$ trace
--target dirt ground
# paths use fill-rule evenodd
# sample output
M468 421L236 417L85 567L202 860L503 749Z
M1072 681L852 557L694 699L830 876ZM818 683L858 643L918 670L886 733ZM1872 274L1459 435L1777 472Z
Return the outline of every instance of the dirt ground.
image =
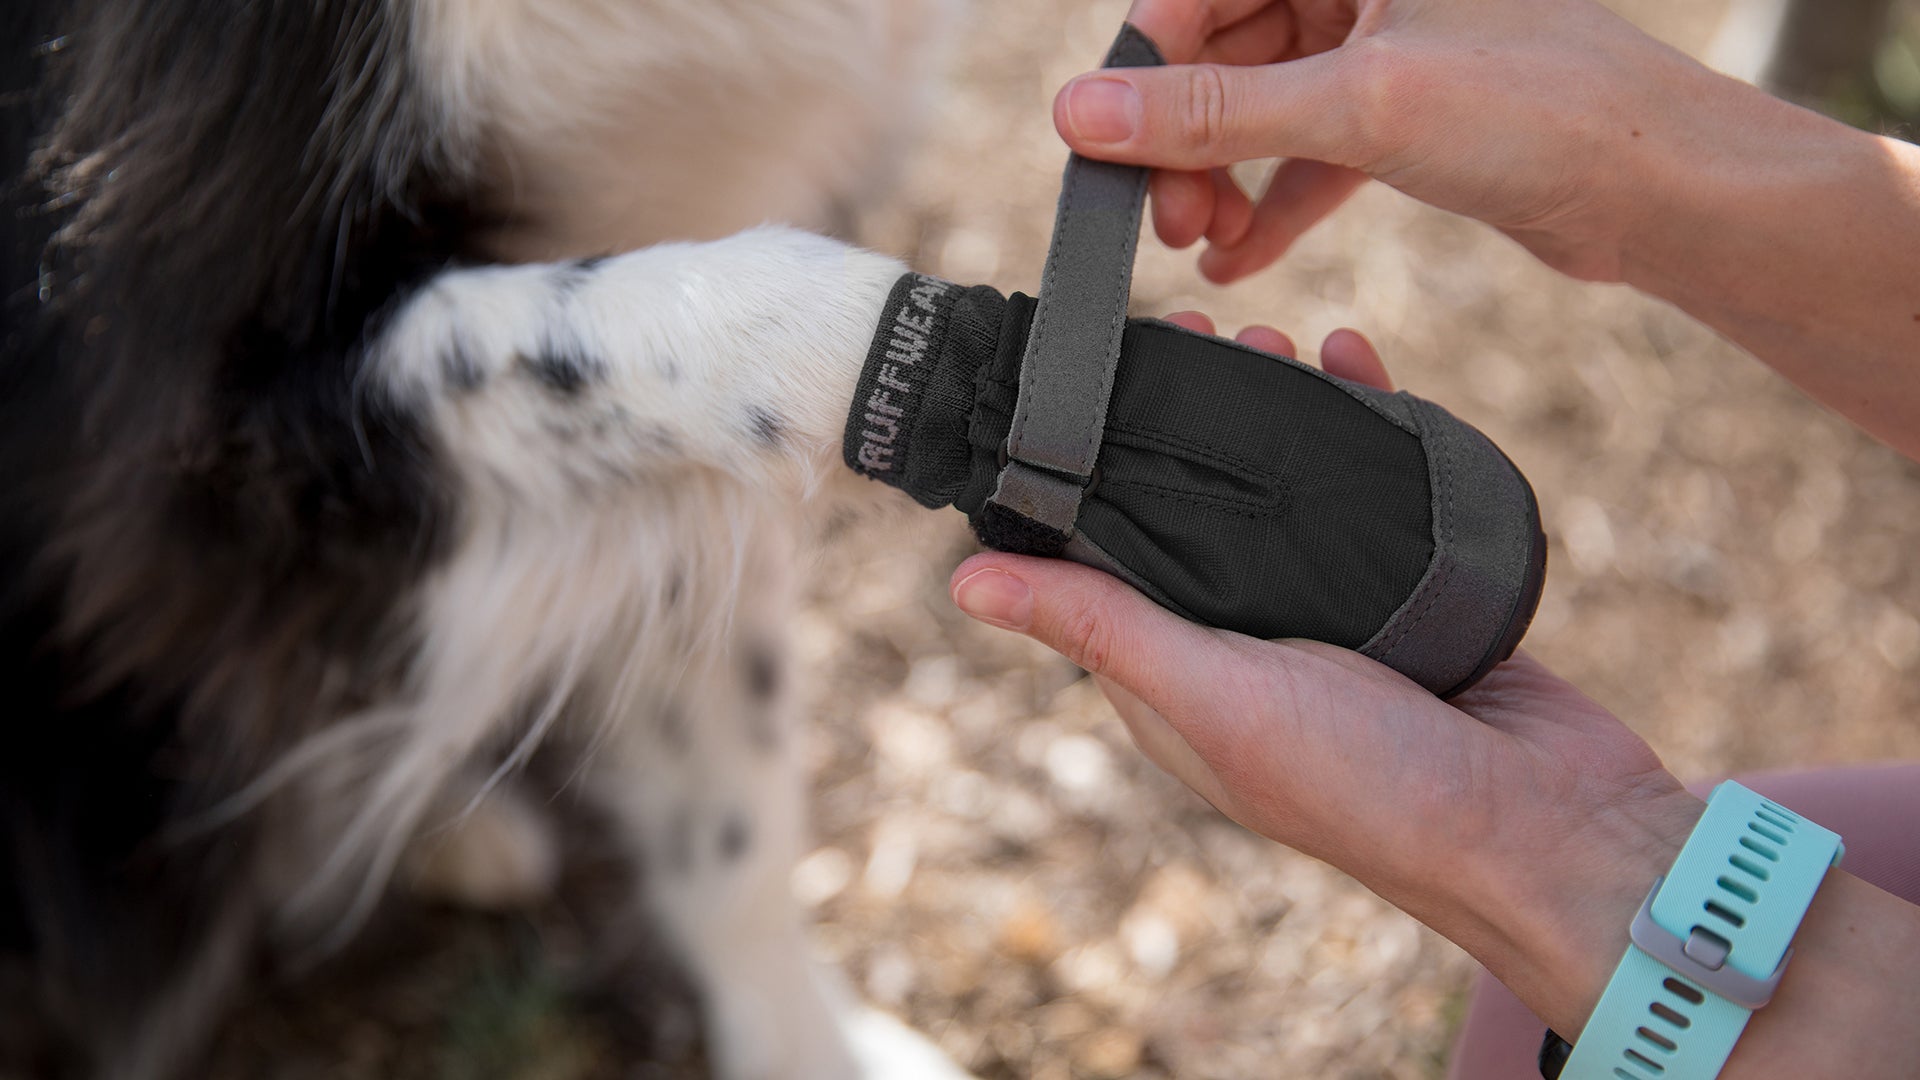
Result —
M1051 653L961 619L944 599L947 572L972 546L957 516L908 549L857 536L825 556L801 631L801 658L814 677L818 847L797 868L795 888L818 914L820 943L869 999L900 1013L983 1078L1439 1078L1474 968L1466 956L1339 873L1242 832L1143 761L1089 683ZM1186 255L1144 242L1134 297L1140 314L1200 307L1229 328L1269 321L1310 344L1338 325L1367 330L1402 383L1482 427L1518 461L1538 491L1552 545L1548 591L1526 647L1631 722L1682 776L1920 754L1920 472L1856 433L1682 315L1623 290L1564 282L1498 235L1374 188L1305 240L1277 269L1227 290L1204 285ZM314 1076L636 1080L701 1075L690 1015L669 991L648 1000L653 1022L633 1031L634 1000L583 993L597 951L565 911L506 921L444 916L429 939L402 925L300 995L265 998L227 1041L217 1076ZM893 203L868 218L860 239L937 275L1029 291L1037 287L1064 150L1047 121L1053 89L1099 58L1126 8L1126 0L977 0L977 19L955 39L954 79ZM1683 49L1704 47L1725 0L1617 0L1616 7Z

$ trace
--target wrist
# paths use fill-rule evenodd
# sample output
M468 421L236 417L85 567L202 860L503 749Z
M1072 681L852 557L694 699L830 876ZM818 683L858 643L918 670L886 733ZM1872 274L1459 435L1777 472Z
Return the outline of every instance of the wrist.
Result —
M1585 1077L1608 1071L1606 1061L1643 1049L1639 1059L1674 1076L1707 1076L1730 1045L1732 1053L1718 1073L1729 1080L1811 1076L1908 1077L1920 1052L1920 1031L1909 1022L1920 1002L1912 961L1920 954L1920 909L1828 866L1836 838L1817 828L1782 829L1782 850L1773 851L1766 885L1752 902L1720 882L1716 889L1745 920L1731 919L1731 959L1725 972L1691 949L1700 926L1682 942L1677 939L1732 842L1729 825L1746 848L1748 830L1758 833L1754 793L1716 791L1715 826L1689 829L1689 840L1658 894L1645 900L1654 928L1635 927L1639 950L1625 948L1603 1002L1570 1010L1528 1001L1547 1022L1577 1043L1570 1069ZM1718 990L1712 975L1743 975L1752 981L1785 968L1785 977L1747 999L1738 979ZM1672 991L1672 972L1711 991L1702 1002ZM1671 812L1670 826L1683 821L1678 800L1641 821L1652 825ZM1756 1011L1743 1011L1740 1000L1765 1001L1769 989L1772 1000ZM1670 937L1671 959L1658 959L1662 931ZM1669 1039L1647 1038L1647 1025ZM1778 892L1771 910L1761 900ZM1765 858L1766 847L1750 848Z
M1662 771L1656 780L1590 806L1564 800L1552 821L1534 823L1524 844L1484 849L1457 878L1466 939L1454 938L1554 1028L1571 1038L1581 1030L1629 943L1629 927L1654 878L1668 871L1703 812L1704 804Z

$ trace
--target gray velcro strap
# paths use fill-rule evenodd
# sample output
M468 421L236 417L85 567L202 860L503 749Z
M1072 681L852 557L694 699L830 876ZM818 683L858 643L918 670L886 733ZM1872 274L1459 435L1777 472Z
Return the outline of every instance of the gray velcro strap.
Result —
M1149 170L1090 160L1074 154L1066 166L1053 236L1022 364L1015 411L1006 446L1008 459L985 511L1017 515L1034 547L1061 549L1073 533L1083 492L1090 482L1098 456L1126 322L1130 282ZM1106 67L1158 66L1165 61L1152 41L1130 24L1124 26L1105 62Z

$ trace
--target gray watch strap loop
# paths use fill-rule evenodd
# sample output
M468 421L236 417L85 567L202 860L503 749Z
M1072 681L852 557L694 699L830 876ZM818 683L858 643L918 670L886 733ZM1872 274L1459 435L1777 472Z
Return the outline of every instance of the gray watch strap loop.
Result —
M1148 175L1148 169L1090 160L1075 154L1066 165L1054 231L1022 364L1015 410L1006 445L1007 460L985 511L1014 514L1032 546L1059 550L1073 534L1080 503L1097 461L1127 318L1128 298ZM1124 27L1104 62L1107 68L1163 65L1163 57L1148 38L1130 24Z

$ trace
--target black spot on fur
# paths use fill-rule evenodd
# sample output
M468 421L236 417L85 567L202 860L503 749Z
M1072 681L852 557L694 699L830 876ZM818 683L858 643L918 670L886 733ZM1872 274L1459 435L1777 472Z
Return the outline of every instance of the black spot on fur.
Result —
M787 424L784 418L766 408L757 405L748 407L748 420L754 436L766 448L778 448L783 443Z
M593 273L608 256L601 255L574 259L561 264L555 270L555 287L563 299L578 289L589 280Z
M743 714L743 723L748 742L759 751L771 752L779 748L782 742L778 719L774 711L776 700L784 681L780 654L774 647L764 642L755 641L745 645L742 657L743 680L750 700Z
M772 700L781 688L782 676L780 657L772 647L763 643L756 642L745 646L742 662L746 687L755 700L763 702Z
M457 393L470 393L480 388L485 383L485 376L478 360L460 337L456 334L441 360L442 376L449 388Z
M575 343L561 341L557 339L550 341L538 352L530 356L519 356L520 365L537 381L557 396L575 398L589 385L599 380L604 374L604 368Z
M751 847L752 839L751 828L745 817L738 813L732 813L727 816L722 824L718 840L718 850L723 861L730 862L735 861L744 856Z

